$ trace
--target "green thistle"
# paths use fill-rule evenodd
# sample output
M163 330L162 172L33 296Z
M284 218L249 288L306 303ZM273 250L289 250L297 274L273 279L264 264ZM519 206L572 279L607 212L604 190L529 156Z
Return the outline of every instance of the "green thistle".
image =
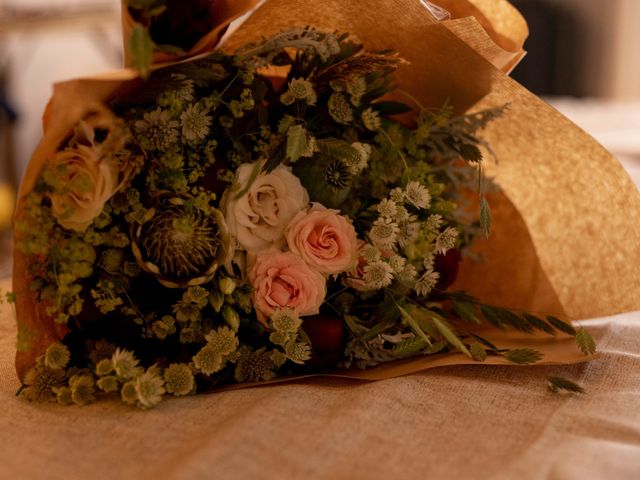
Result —
M45 352L44 361L44 365L50 369L57 370L64 369L67 365L70 359L70 353L67 347L60 343L54 343L47 348Z
M272 358L272 352L268 352L263 348L256 351L252 351L247 347L243 347L240 351L239 357L237 361L235 372L235 379L239 382L252 382L267 381L272 379L277 375L274 371L277 367Z
M341 124L348 124L354 121L354 113L349 104L349 102L343 94L339 93L334 93L330 98L328 103L329 113L335 122Z
M99 379L96 383L98 387L103 391L109 393L118 391L119 386L118 377L111 375Z
M41 359L37 365L26 374L24 381L25 388L22 390L21 395L28 400L40 402L47 401L52 401L56 399L54 392L54 388L60 386L63 380L65 375L62 370L52 370L44 366Z
M122 386L121 393L121 398L123 402L131 405L137 402L137 398L136 385L134 381L129 381Z
M222 369L223 365L223 358L214 347L207 343L193 358L195 368L205 375L211 375Z
M71 397L74 404L81 405L87 405L95 400L94 394L95 390L94 386L95 384L93 376L89 375L77 375L70 379L69 383L71 390Z
M191 370L188 365L182 364L171 364L164 372L165 387L168 393L172 393L176 396L181 396L190 394L195 388L195 384L193 372Z

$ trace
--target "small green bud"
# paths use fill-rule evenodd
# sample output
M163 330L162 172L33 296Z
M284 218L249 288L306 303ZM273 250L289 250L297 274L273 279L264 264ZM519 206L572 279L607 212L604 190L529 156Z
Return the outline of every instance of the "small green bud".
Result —
M219 287L222 294L227 295L231 295L234 291L236 287L236 281L231 278L224 278L219 281Z
M239 328L240 322L240 318L237 312L232 307L228 305L224 305L222 309L222 315L225 320L232 330L237 332Z
M219 313L224 303L224 295L219 291L214 291L210 294L209 301L214 310Z

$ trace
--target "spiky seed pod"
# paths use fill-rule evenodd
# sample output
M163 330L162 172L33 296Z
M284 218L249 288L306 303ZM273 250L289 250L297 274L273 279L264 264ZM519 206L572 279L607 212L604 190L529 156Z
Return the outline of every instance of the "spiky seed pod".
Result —
M353 178L346 164L341 160L318 153L311 158L300 160L294 167L294 173L300 180L302 184L308 191L311 201L318 202L329 208L339 208L347 199L351 189Z
M150 209L144 223L133 228L132 237L132 250L138 264L143 270L154 275L163 286L170 288L182 288L205 284L213 278L217 269L233 255L231 239L222 213L215 208L208 212L185 204L185 199L166 193L162 193L156 199L155 206Z

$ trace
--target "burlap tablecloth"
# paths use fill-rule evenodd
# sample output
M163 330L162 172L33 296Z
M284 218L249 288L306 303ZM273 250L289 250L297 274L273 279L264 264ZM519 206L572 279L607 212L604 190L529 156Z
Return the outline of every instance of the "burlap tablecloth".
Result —
M0 478L102 479L287 478L372 478L619 479L640 478L640 312L587 322L597 338L602 357L588 364L565 367L493 367L483 366L440 368L419 374L373 383L323 379L165 401L153 411L143 412L110 401L84 407L64 407L53 404L32 404L14 397L18 384L13 368L16 332L11 307L4 306L0 314ZM545 389L545 375L562 375L581 381L589 392L586 396L554 395Z

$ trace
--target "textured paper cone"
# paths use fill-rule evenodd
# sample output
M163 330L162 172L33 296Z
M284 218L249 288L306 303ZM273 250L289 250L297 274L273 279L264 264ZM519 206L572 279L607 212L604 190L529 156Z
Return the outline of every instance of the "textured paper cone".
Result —
M479 247L487 259L485 264L463 266L463 278L459 284L486 301L543 312L566 313L573 317L590 317L640 308L638 265L640 261L640 196L621 166L601 146L559 114L503 74L478 53L489 36L480 28L468 28L469 34L482 31L467 44L441 24L437 24L418 0L369 0L356 4L334 0L310 3L300 0L269 0L224 44L227 51L295 25L350 32L358 37L370 49L396 49L412 64L398 71L397 83L427 106L439 106L449 97L458 112L512 103L508 115L489 129L487 136L501 163L487 166L496 175L505 192L493 199L495 229L491 241ZM45 137L30 162L22 186L17 218L23 213L23 196L31 190L43 166L70 129L96 103L106 101L116 90L129 87L137 81L134 72L122 71L91 79L72 81L57 85L45 117ZM18 351L16 362L21 379L50 340L62 337L51 321L38 313L34 294L30 290L25 260L16 248L14 287L19 296L17 311L20 330L34 334L29 350ZM459 355L415 359L401 365L404 372L417 371L431 364L461 364ZM550 350L545 361L562 363L582 359L565 343L562 348Z

